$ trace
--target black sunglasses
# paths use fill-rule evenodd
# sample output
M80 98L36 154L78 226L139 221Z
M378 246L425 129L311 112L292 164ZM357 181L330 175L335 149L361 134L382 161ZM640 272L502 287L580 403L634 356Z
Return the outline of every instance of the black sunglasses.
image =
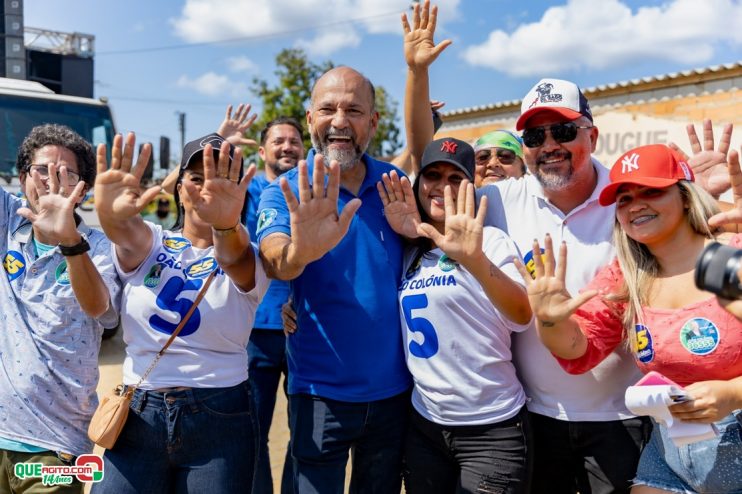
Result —
M553 139L559 143L564 143L573 141L577 135L578 129L585 129L592 128L592 126L579 126L573 122L566 122L549 125L551 126L543 126L526 129L523 132L522 137L524 145L529 148L533 148L541 146L546 141L546 130L548 129Z
M499 162L504 165L508 165L513 164L517 156L513 151L501 148L495 148L495 154ZM490 160L492 156L492 149L485 149L476 153L475 158L476 164L481 165L487 164Z

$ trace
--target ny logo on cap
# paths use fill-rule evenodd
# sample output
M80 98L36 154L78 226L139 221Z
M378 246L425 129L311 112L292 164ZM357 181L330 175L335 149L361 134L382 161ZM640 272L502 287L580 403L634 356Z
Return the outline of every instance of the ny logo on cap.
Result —
M639 169L638 158L639 160L639 153L632 153L632 154L623 158L621 163L622 165L622 173L624 174Z
M458 145L456 142L452 141L444 141L441 147L441 151L446 153L455 154L457 149Z

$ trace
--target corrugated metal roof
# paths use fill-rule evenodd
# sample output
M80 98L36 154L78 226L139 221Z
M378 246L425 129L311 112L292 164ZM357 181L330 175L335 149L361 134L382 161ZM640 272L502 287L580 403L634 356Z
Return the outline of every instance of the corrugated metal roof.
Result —
M585 88L583 88L583 92L587 95L593 95L608 91L624 88L630 88L651 83L690 77L742 68L742 61L737 62L728 63L670 73L627 80ZM443 116L456 116L471 113L485 112L506 107L519 107L521 103L522 99L515 99L486 105L480 105L458 109L451 110L447 112L443 112Z

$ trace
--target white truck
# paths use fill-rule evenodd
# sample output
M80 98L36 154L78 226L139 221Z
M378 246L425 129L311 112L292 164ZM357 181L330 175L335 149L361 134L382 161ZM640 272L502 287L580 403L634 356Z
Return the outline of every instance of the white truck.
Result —
M73 129L95 147L100 143L106 143L110 151L115 132L115 128L111 110L104 98L96 99L59 95L37 82L4 78L0 78L0 178L5 179L0 184L7 191L15 193L19 192L18 171L15 167L17 152L22 141L34 126L46 123L63 124ZM93 226L98 224L97 218L89 205L83 204L80 212L87 223Z

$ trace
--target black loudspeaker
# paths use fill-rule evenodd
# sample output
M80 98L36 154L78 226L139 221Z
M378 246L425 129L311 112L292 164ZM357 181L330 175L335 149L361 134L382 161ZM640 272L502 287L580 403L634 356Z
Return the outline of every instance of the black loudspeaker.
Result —
M39 82L43 84L59 94L89 98L93 98L94 82L94 68L93 57L81 57L73 55L66 55L29 49L26 51L28 62L28 80Z
M159 162L160 168L165 170L169 169L170 161L170 139L165 136L160 136L159 158Z
M24 36L23 5L22 0L0 0L0 35L3 39L0 43L0 76L18 79L26 79L26 53L24 45Z
M153 170L154 160L153 155L151 152L150 154L146 169L142 177L142 181L151 181L153 177ZM139 146L139 154L141 154L144 144L142 142Z

